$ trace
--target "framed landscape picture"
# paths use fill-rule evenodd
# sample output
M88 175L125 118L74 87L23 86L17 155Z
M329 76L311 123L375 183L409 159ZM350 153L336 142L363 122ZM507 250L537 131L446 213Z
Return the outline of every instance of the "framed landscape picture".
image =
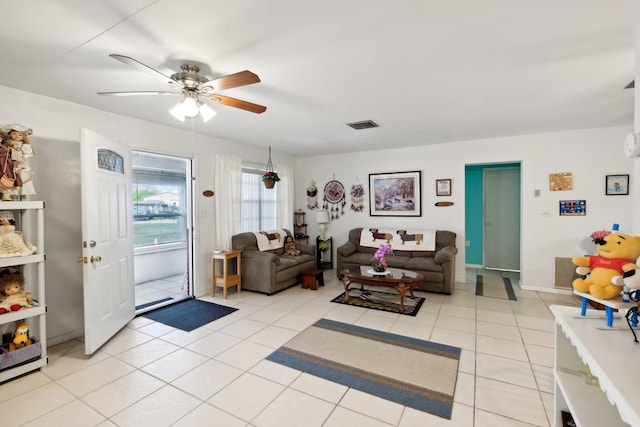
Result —
M369 178L370 216L421 216L421 171L411 171L409 172L402 172L369 174Z

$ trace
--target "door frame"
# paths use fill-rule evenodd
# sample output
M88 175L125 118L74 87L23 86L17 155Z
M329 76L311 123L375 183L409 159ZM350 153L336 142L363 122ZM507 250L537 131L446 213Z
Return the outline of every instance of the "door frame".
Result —
M509 162L468 164L465 164L465 265L474 268L485 268L484 252L485 250L484 235L484 181L483 177L485 168L512 167L518 167L520 171L520 181L522 186L522 161L507 161ZM520 203L520 235L518 235L518 246L520 249L520 267L522 267L522 189L521 187L519 205ZM478 194L482 194L480 198L475 197ZM478 173L480 177L479 182L477 178ZM476 176L474 179L474 172Z
M188 274L186 279L188 288L187 293L187 298L193 297L198 293L195 285L196 267L196 258L194 254L196 243L194 230L196 205L195 190L195 176L196 158L193 156L187 156L150 150L151 149L131 148L132 153L140 153L184 160L187 164L185 182L185 202L186 210L185 214L187 231L186 239L187 249L187 266ZM162 303L149 308L136 311L136 315L170 303L178 302L178 300L167 303ZM134 258L136 256L134 247Z

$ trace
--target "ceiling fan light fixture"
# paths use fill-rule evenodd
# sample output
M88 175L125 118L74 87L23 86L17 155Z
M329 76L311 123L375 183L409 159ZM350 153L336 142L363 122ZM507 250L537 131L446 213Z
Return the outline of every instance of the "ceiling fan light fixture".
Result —
M181 121L185 121L185 115L183 111L182 102L180 102L174 106L169 112L173 117Z
M190 94L185 94L185 97L182 103L182 111L185 117L193 118L198 116L199 113L198 102L196 98Z
M212 119L217 113L207 105L205 104L201 104L199 108L199 112L202 117L203 121L206 122Z

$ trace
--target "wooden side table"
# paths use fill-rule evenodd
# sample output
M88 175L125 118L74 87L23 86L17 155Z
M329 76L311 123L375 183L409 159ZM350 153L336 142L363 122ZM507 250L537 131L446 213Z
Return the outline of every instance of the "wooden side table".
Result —
M227 297L228 288L232 286L237 286L237 292L241 293L241 251L237 250L226 251L214 252L212 258L213 279L212 280L212 296L215 296L215 290L217 285L223 287L223 295L225 300ZM216 274L216 260L222 260L222 274ZM230 262L230 261L235 259L235 273L231 273Z

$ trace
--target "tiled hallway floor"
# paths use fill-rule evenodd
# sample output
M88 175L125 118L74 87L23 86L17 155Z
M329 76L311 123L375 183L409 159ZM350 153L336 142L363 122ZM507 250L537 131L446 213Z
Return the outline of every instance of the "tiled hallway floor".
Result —
M202 299L240 308L232 314L188 333L139 317L134 320L90 359L84 359L82 341L75 340L50 348L49 365L42 370L0 385L0 411L3 415L3 425L56 426L264 426L282 427L427 426L549 426L553 424L553 318L547 307L552 304L579 305L579 301L571 296L522 291L514 282L518 302L475 296L475 271L469 270L465 283L457 283L452 296L417 292L427 299L416 318L336 304L329 301L343 290L333 271L325 271L325 286L316 291L294 287L270 297L250 292L231 292L228 299L206 297ZM452 420L446 420L394 403L264 360L266 356L306 327L322 317L361 326L458 346L463 349L456 388Z

